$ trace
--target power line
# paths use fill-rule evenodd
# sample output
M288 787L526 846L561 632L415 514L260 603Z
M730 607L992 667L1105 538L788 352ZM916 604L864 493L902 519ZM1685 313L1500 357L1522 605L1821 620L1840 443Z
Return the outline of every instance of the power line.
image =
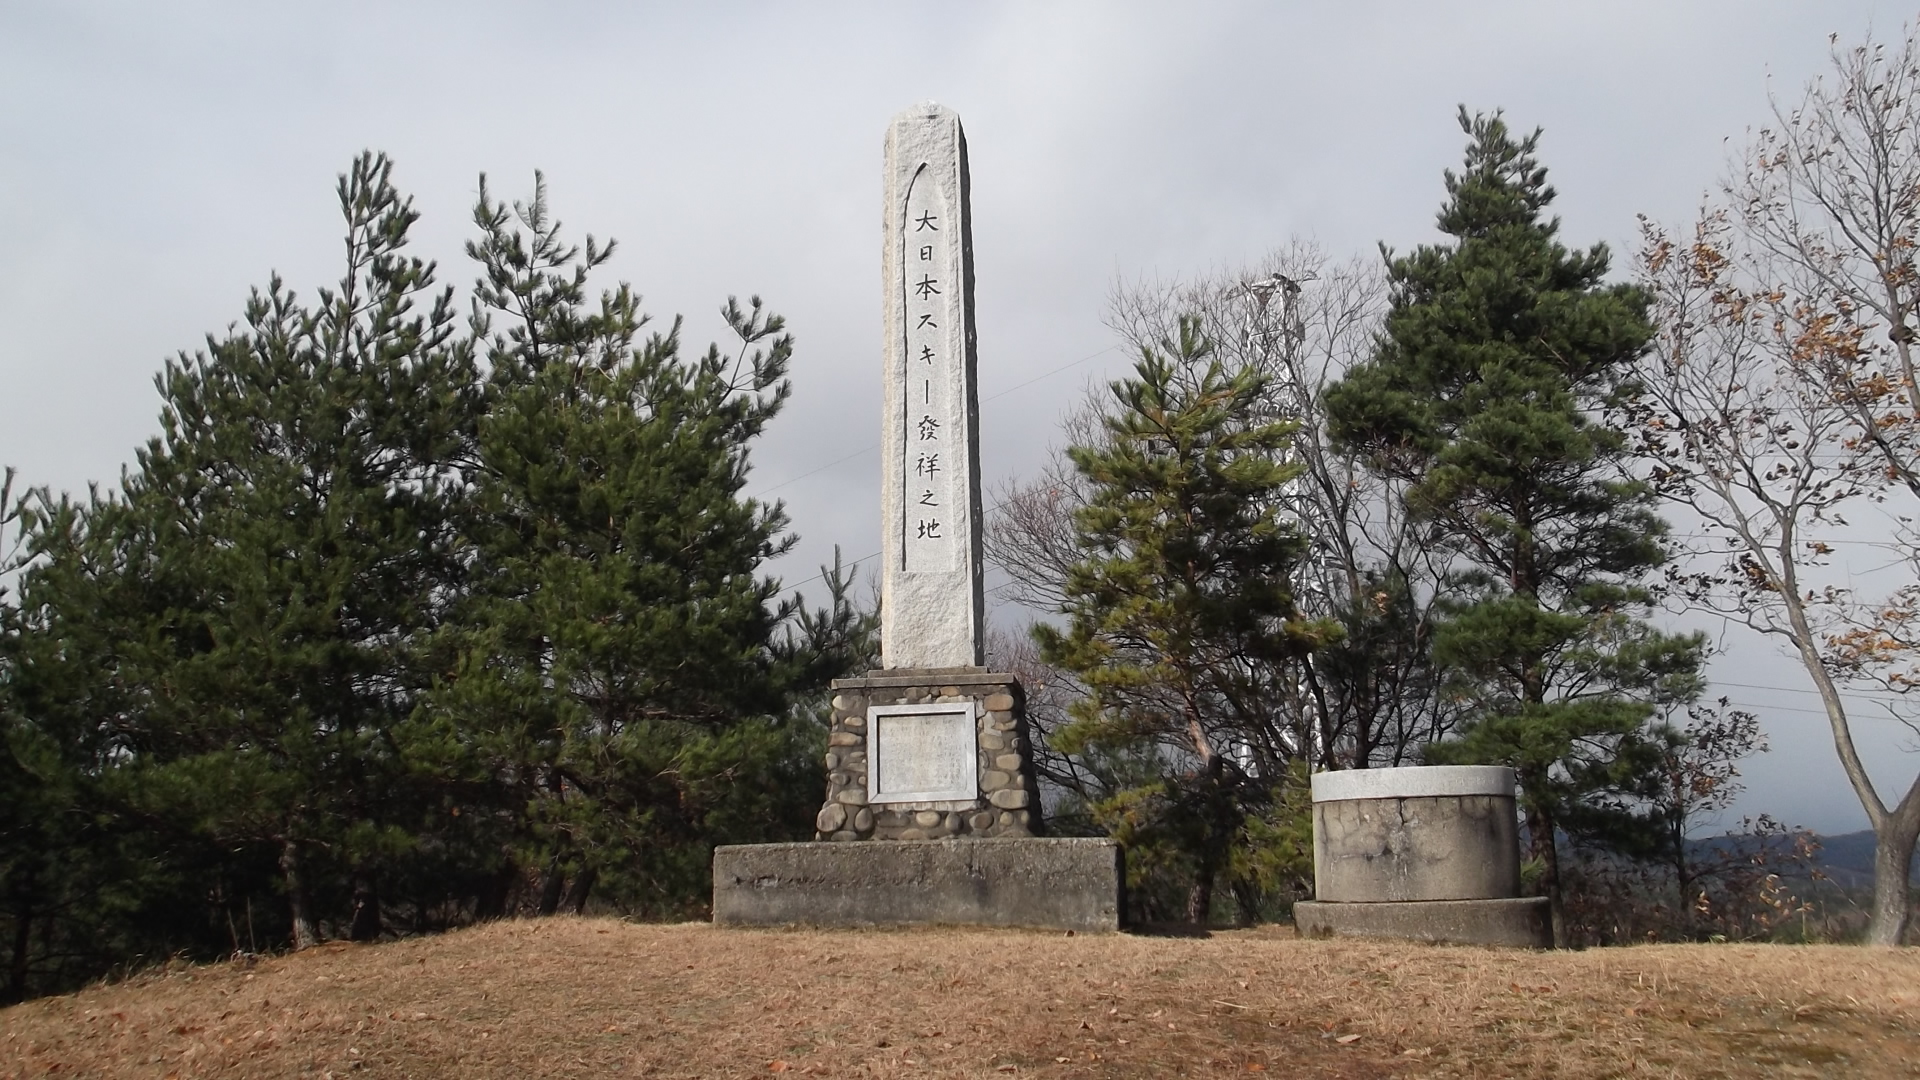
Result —
M1106 353L1114 351L1118 346L1110 345L1085 357L1042 374L1017 385L1004 389L982 400L992 401L1069 369L1088 362Z
M1729 700L1727 704L1745 709L1795 713L1823 717L1828 715L1824 709L1812 709L1774 704L1760 704ZM1863 719L1850 713L1848 719ZM1870 718L1880 718L1876 716Z
M788 587L793 589L822 580L826 577L827 571L823 570L822 572ZM879 557L882 553L877 551L847 563L847 569L851 571L856 568L860 562ZM983 512L983 518L993 513L1005 505L1005 499L988 507Z
M782 587L792 590L796 590L811 583L824 580L828 572L824 568L822 572L802 581ZM880 552L874 552L846 564L845 569L850 573L858 568L859 563L870 559L879 557Z
M1820 691L1801 688L1795 688L1746 683L1715 679L1709 679L1710 683L1715 686L1731 686L1780 692L1817 695ZM1864 700L1901 701L1914 699L1898 694L1879 694L1849 690L1841 692L1842 696L1858 698Z
M1089 355L1068 363L981 399L982 402L990 402L1114 351L1118 347L1110 345ZM880 448L880 443L876 442L811 470L755 492L749 493L749 497L758 498Z
M1803 546L1814 543L1856 545L1883 547L1898 545L1898 540L1821 539L1804 537L1795 541L1796 546ZM1735 550L1745 550L1745 544L1729 533L1688 533L1668 532L1665 536L1688 539L1723 540L1735 545Z
M880 445L876 443L841 457L802 474L795 476L757 492L748 494L750 498L759 498L794 483L878 449Z

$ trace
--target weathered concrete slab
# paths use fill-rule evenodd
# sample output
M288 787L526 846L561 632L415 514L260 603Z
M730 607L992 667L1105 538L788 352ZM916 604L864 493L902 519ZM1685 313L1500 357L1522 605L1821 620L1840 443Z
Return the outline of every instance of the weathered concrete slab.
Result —
M1107 933L1120 929L1123 880L1121 847L1112 840L1095 838L1009 838L915 842L805 843L729 846L716 848L713 865L713 922L723 925L806 925L844 927L910 924L948 924L1044 928Z
M1303 902L1294 905L1295 930L1303 937L1371 937L1453 944L1551 949L1553 942L1548 899L1541 897L1523 898L1371 903Z

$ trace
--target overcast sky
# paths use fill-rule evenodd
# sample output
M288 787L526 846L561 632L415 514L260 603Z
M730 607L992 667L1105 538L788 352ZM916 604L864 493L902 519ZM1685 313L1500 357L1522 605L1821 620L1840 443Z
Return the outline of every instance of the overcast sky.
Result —
M1683 223L1749 128L1767 122L1769 90L1791 97L1827 64L1828 35L1897 37L1910 9L1871 2L1681 4L929 3L851 4L99 3L0 1L0 460L59 490L112 480L158 424L152 377L165 358L240 317L246 293L276 270L304 295L336 278L341 258L334 178L362 148L388 151L421 212L415 250L440 261L442 280L466 285L473 275L460 251L480 172L500 195L526 195L538 168L569 231L620 240L610 276L632 282L661 321L682 312L696 346L722 332L715 310L730 295L761 294L797 334L793 401L757 451L754 489L786 500L802 543L779 571L799 582L839 545L851 559L878 550L880 148L890 116L933 98L961 113L972 161L983 472L988 485L1034 470L1082 387L1126 368L1100 315L1115 278L1172 277L1248 263L1297 235L1342 256L1433 241L1443 171L1462 155L1455 108L1503 109L1519 128L1538 126L1569 243L1610 242L1624 273L1639 213ZM1717 691L1760 712L1776 750L1748 764L1749 794L1739 809L1834 832L1863 827L1802 674L1767 646L1730 630ZM1902 728L1868 718L1860 723L1881 783L1905 785L1919 763Z

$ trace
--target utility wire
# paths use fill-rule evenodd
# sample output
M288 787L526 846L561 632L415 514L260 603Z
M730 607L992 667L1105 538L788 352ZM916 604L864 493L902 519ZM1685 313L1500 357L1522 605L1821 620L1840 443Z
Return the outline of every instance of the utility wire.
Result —
M848 461L852 460L878 449L879 443L855 451L802 474L795 476L757 492L749 494L748 498L761 498L770 493Z
M826 580L828 577L828 571L820 571L820 573L800 582L794 582L789 586L783 586L783 588L800 588L805 584L813 584L818 580ZM873 552L866 555L862 555L850 563L847 563L847 570L850 574L859 565L865 561L879 557L879 552ZM986 517L1004 505L1006 505L1006 500L1001 500L981 511L981 517Z
M1759 704L1728 700L1728 704L1739 708L1758 711L1763 710L1767 711L1796 713L1817 716L1825 718L1827 714L1824 709L1819 710L1773 704ZM1856 716L1850 713L1848 720L1872 718L1876 719L1885 718L1880 716L1864 717Z
M1715 679L1709 679L1710 683L1715 686L1729 686L1792 693L1818 695L1819 691L1810 689L1785 687L1746 683ZM1859 698L1863 700L1890 701L1915 700L1898 694L1888 693L1863 692L1846 690L1841 692L1843 696Z
M811 470L755 492L749 493L749 498L759 498L792 484L879 449L880 443L876 442ZM981 399L982 403L993 401L1070 369L1079 366L1115 350L1117 346L1110 345L1089 355L1068 363Z
M1899 543L1893 540L1827 539L1804 537L1796 541L1796 547L1814 543L1876 546L1883 547ZM1668 532L1666 536L1679 538L1692 539L1725 540L1737 544L1736 550L1745 550L1744 544L1730 534L1720 533L1688 533Z
M1074 367L1084 364L1105 354L1116 350L1118 346L1110 345L1087 356L995 393L981 401L992 401Z

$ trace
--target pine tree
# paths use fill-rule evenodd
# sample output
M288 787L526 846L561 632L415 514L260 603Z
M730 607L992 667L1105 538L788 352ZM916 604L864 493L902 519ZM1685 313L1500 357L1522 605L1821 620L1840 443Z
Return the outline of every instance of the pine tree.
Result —
M137 713L137 692L118 680L113 658L129 652L131 644L105 621L79 617L101 593L85 557L86 504L32 490L20 503L22 573L17 607L0 594L0 958L0 1001L72 989L144 956L222 956L248 947L212 909L239 900L239 926L248 925L246 903L273 919L272 860L223 849L202 832L166 827L139 812L145 770L128 766L127 719Z
M471 733L487 771L508 786L507 803L527 819L514 853L543 877L537 911L579 910L602 881L626 904L678 912L705 890L688 890L688 866L705 864L711 814L727 815L726 794L748 796L796 762L811 764L817 750L780 724L802 661L778 649L780 629L797 613L760 566L792 546L783 509L744 497L750 445L785 401L792 340L759 300L723 309L740 350L682 358L679 324L645 337L638 297L623 284L590 302L587 277L615 251L588 238L583 249L563 241L539 178L531 201L510 207L493 200L483 180L475 215L481 237L468 247L484 275L476 287L477 329L489 335L489 404L475 447L479 467L471 520L474 586L459 608L454 671L435 700L457 730ZM806 829L812 809L782 811ZM717 774L742 778L730 787L709 782Z
M1644 621L1651 597L1645 578L1665 560L1664 523L1651 511L1651 492L1625 475L1623 436L1606 419L1650 339L1647 296L1633 286L1605 283L1610 258L1604 245L1571 252L1557 240L1558 221L1543 215L1555 195L1536 156L1540 132L1516 140L1499 114L1469 116L1463 107L1459 121L1470 139L1463 172L1446 174L1447 201L1437 222L1450 241L1388 260L1393 300L1377 353L1327 394L1331 434L1339 444L1367 453L1371 467L1408 483L1408 509L1430 523L1434 543L1451 553L1464 594L1434 633L1434 657L1475 713L1456 739L1429 748L1430 762L1503 762L1518 770L1529 845L1561 932L1557 832L1570 829L1631 846L1651 832L1630 814L1605 812L1595 793L1630 794L1652 782L1658 733L1646 732L1655 704L1697 695L1704 637L1662 634Z
M1067 628L1034 627L1043 660L1071 672L1090 692L1072 708L1073 722L1054 736L1054 748L1070 754L1094 750L1151 764L1154 778L1121 793L1093 812L1129 841L1136 872L1158 863L1184 869L1190 883L1185 914L1194 922L1208 919L1216 878L1229 870L1249 822L1284 800L1288 761L1272 752L1286 743L1287 722L1272 709L1274 680L1330 630L1299 619L1289 584L1306 545L1280 513L1283 489L1300 470L1279 460L1293 429L1262 415L1260 374L1251 368L1227 371L1192 319L1184 319L1178 341L1143 350L1133 377L1113 384L1115 410L1104 418L1104 441L1072 448L1069 455L1091 486L1089 502L1076 516L1076 541L1084 554L1065 582Z
M617 905L684 916L703 904L711 846L810 835L825 728L807 695L872 656L874 615L853 605L844 568L826 570L827 607L805 611L760 569L790 544L781 507L744 498L749 446L785 400L790 338L758 301L724 310L741 350L682 359L676 330L641 340L637 299L624 286L589 305L585 277L612 249L562 245L538 187L517 228L482 187L475 310L463 328L431 265L404 253L414 211L392 185L386 158L364 154L339 182L348 267L338 287L305 304L278 280L249 300L244 321L162 371L162 427L113 494L76 501L32 493L17 604L0 592L0 989L12 997L57 988L144 955L212 956L342 935L362 938L505 914L530 871L543 879L538 909L581 908L599 880Z
M380 880L414 844L419 792L409 785L402 731L429 678L417 657L459 572L451 514L478 381L447 292L433 293L432 265L403 254L414 211L391 185L389 161L368 153L341 178L338 191L346 226L346 270L339 285L306 307L277 279L247 304L245 325L168 364L159 378L163 432L143 449L116 497L95 499L27 581L27 594L48 613L44 634L77 647L37 653L46 664L92 665L67 685L86 721L106 730L100 767L111 765L125 821L226 851L237 864L267 853L277 864L294 946L314 944L328 915L362 939L380 932ZM42 700L37 720L59 715L63 703Z

